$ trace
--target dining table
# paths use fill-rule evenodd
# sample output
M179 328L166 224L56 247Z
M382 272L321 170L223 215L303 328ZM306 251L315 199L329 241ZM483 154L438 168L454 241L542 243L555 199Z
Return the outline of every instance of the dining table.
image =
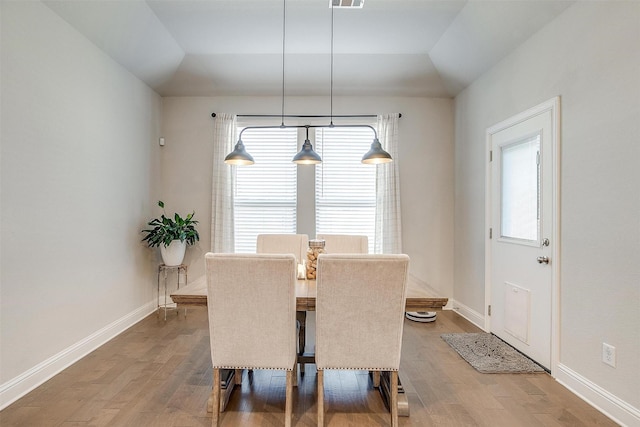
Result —
M296 297L296 313L299 326L299 346L298 360L301 372L304 372L304 364L315 362L314 353L305 353L306 320L307 312L313 312L316 308L316 280L301 279L296 281L295 293ZM407 282L407 287L405 305L405 312L423 312L441 310L448 302L448 298L435 296L420 283L410 276ZM206 279L204 276L185 286L179 288L170 294L171 299L176 303L178 309L193 307L207 307L207 286ZM221 412L225 409L238 374L232 370L226 370L222 376ZM399 379L398 384L398 416L409 416L409 407L408 400L403 387ZM382 372L379 389L388 406L390 401L389 376ZM212 409L211 399L209 399L208 410L210 413ZM358 301L354 301L354 309L357 308Z

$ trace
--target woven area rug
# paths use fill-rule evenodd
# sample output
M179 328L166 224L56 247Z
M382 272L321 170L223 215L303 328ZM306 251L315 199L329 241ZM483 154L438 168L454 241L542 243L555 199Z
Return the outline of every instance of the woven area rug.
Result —
M446 342L455 350L472 366L481 373L526 373L545 372L543 368L516 350L494 335L487 333L454 333L450 334L442 334L441 338Z

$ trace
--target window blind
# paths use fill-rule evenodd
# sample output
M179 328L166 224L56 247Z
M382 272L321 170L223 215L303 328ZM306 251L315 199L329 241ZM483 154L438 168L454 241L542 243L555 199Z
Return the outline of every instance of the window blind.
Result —
M256 235L266 233L296 233L296 210L297 176L296 165L291 160L297 151L297 129L279 129L256 129L245 132L242 138L247 150L255 160L255 165L236 167L236 178L234 191L235 227L235 253L256 253ZM239 133L243 128L237 128Z
M373 139L373 132L367 128L336 128L316 128L316 150L323 159L322 164L316 166L315 192L316 208L316 234L338 234L367 235L369 243L369 252L373 254L375 227L376 195L376 166L361 164L361 158L368 150Z

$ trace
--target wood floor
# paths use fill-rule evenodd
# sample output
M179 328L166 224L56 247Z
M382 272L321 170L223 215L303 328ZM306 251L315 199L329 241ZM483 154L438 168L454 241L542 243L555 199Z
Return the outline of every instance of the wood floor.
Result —
M1 427L18 426L208 426L211 422L206 406L212 383L206 313L205 309L190 309L187 318L171 313L166 322L154 315L150 316L0 412ZM411 416L400 418L400 426L611 426L617 425L565 389L546 374L480 374L458 356L439 336L451 332L478 332L477 328L451 311L439 312L437 321L427 325L406 320L400 378L408 394ZM325 420L329 426L388 426L388 412L365 372L330 371L325 374L325 404L328 411ZM285 374L277 371L255 371L251 376L245 372L242 387L236 387L222 421L222 426L281 426L284 419ZM316 426L316 370L310 364L294 393L294 426Z

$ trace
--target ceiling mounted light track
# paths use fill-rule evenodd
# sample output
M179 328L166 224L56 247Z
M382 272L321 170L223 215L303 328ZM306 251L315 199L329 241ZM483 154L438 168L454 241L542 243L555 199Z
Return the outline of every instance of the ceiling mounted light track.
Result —
M286 0L283 0L282 56L282 94L281 125L249 126L242 129L233 151L226 156L224 162L231 165L250 165L255 163L254 159L246 150L242 140L242 134L253 129L296 128L306 128L306 138L300 151L293 157L292 161L297 164L318 164L322 162L321 158L314 150L309 138L309 128L334 128L339 127L346 128L350 127L369 128L373 131L374 139L369 151L363 157L361 162L365 164L376 164L392 162L392 156L382 148L375 128L369 125L357 124L341 124L337 125L333 123L333 85L334 7L346 7L342 4L350 3L349 7L362 7L364 0L358 1L345 1L330 0L331 16L331 50L330 57L331 61L330 90L330 123L326 125L285 125L284 121L285 87L285 54L286 32Z

